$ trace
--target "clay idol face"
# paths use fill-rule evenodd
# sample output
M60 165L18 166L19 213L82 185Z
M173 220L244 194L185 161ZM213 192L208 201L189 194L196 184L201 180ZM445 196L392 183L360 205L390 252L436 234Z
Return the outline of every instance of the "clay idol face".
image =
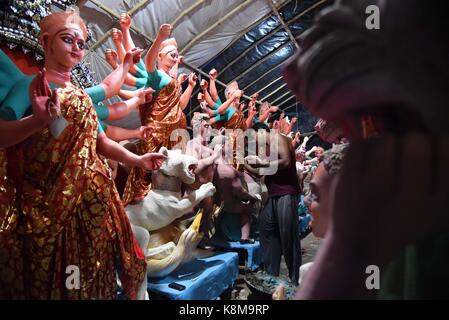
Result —
M68 28L65 28L57 32L52 40L52 45L50 49L53 60L54 59L60 64L66 67L72 67L80 62L84 56L85 50L85 40L82 32L80 28L76 25L72 25Z
M173 67L177 61L178 59L178 51L175 47L173 50L167 53L163 56L162 63L168 66Z
M40 40L44 50L46 59L50 60L58 65L68 68L72 68L73 66L81 61L84 55L86 45L87 29L83 21L76 13L66 12L58 12L45 17L41 22L40 26L41 30L40 36Z
M159 60L161 64L168 67L168 68L172 68L178 61L179 54L176 41L172 38L171 38L162 42L161 47L159 53Z

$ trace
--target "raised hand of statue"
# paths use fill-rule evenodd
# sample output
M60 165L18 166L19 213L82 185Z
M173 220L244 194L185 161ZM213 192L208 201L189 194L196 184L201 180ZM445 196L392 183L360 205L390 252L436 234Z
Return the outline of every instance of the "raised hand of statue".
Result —
M205 98L203 93L199 92L197 96L198 103L199 102L201 103L205 101Z
M167 39L170 35L172 31L172 26L169 24L162 24L160 27L158 34L158 36L162 38L163 40Z
M202 81L201 79L200 86L203 91L206 91L208 87L208 83L207 80L203 79Z
M143 169L148 170L157 170L161 167L162 163L167 157L167 156L160 153L148 153L146 154L141 156L140 159L140 165Z
M249 108L248 111L249 115L255 115L257 112L257 110L254 102L252 100L249 104Z
M209 76L211 80L216 80L218 73L216 69L213 69L209 71Z
M149 138L153 131L153 128L149 126L141 126L139 129L139 138L142 140L147 140L145 139Z
M33 114L39 119L43 122L48 124L53 120L57 118L60 112L60 107L59 98L56 92L56 89L52 91L47 81L46 76L46 71L45 69L39 73L32 81L29 89L30 99L32 106Z
M113 42L118 43L122 43L123 37L122 31L116 28L113 28L111 32L111 34Z
M300 137L300 132L298 132L300 131L296 132L294 140L297 142L299 141Z
M181 73L178 77L178 82L181 83L182 83L188 79L188 77L185 73Z
M126 30L130 28L131 26L132 21L130 16L126 13L122 13L119 20L122 30Z
M148 88L142 89L138 91L137 97L139 100L139 105L140 105L151 102L151 101L153 97L153 93L156 91L150 87Z
M298 120L297 117L293 117L290 123L291 124L295 124L297 121Z
M116 51L112 49L106 49L105 54L106 61L110 64L113 69L115 69L118 67L118 63L117 60L118 56Z
M256 114L257 112L256 104L256 100L251 100L248 104L248 113L251 114Z
M234 99L239 98L243 96L243 91L241 90L235 90L232 96Z
M194 73L190 73L189 78L189 86L195 87L193 86L195 86L197 82L197 78L198 79L196 74Z
M132 65L137 63L140 61L143 50L139 48L136 47L128 51L125 56L124 60L124 64L128 64Z

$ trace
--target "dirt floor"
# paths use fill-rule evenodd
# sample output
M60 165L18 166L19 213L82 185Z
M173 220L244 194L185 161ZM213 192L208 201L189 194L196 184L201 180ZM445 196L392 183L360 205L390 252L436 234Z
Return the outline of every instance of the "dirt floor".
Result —
M241 270L240 274L236 282L229 295L221 298L235 300L266 299L270 297L267 295L262 295L258 292L250 288L245 281L245 271ZM312 234L310 234L301 241L301 246L303 250L302 259L303 264L313 261L321 242L321 240L317 238ZM284 260L282 259L281 265L280 278L287 279L288 273Z

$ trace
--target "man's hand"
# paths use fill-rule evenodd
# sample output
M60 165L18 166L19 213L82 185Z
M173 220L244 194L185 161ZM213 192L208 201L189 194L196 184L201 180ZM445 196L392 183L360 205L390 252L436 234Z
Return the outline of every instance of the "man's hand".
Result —
M147 154L140 156L140 161L139 166L146 170L157 170L161 167L162 163L162 162L168 157L160 153L147 153Z

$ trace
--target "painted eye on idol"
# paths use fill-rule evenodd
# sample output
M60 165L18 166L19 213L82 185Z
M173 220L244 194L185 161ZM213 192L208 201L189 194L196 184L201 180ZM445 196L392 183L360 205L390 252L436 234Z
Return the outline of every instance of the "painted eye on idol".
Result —
M73 39L71 37L65 36L61 38L63 39L62 40L66 43L69 44L73 44Z
M78 40L77 44L78 48L78 49L82 50L85 49L85 42L82 40Z

